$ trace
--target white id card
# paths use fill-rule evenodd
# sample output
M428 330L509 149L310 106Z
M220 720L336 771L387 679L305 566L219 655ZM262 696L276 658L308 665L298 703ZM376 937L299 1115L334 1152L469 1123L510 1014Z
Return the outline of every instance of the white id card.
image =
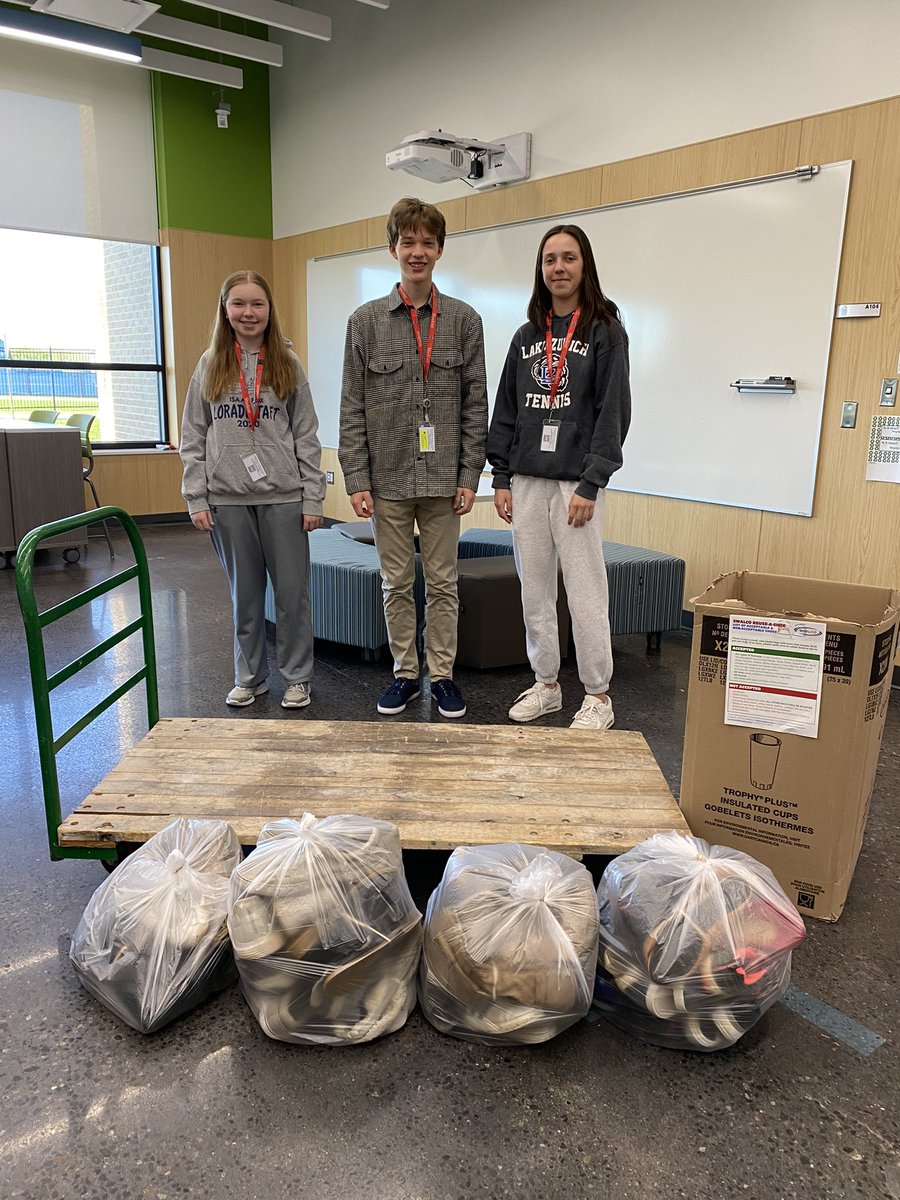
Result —
M559 429L559 422L545 422L542 428L541 443L540 450L550 452L555 451Z
M256 482L266 477L266 472L256 452L247 455L242 456L242 460L252 481Z
M419 427L418 433L419 437L419 448L420 452L435 452L435 430L433 425L426 423L422 423Z

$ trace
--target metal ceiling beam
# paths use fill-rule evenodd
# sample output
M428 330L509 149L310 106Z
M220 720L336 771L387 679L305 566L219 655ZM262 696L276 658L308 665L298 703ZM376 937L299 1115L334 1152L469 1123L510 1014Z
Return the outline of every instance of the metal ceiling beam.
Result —
M188 0L190 4L240 17L247 20L307 36L320 40L330 41L332 24L330 18L274 0Z
M147 18L140 27L139 33L168 41L221 53L246 60L278 67L283 65L283 50L280 44L227 31L215 27L168 17L161 13L156 13Z
M142 59L140 65L148 69L211 83L224 87L239 89L243 88L243 72L237 68L184 55L154 49L144 46L142 50Z

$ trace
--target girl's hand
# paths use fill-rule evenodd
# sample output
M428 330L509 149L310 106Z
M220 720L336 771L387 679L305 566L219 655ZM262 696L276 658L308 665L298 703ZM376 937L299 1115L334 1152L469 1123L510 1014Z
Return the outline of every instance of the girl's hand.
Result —
M207 510L203 510L191 514L191 520L194 527L203 532L210 533L214 523L211 511Z
M567 525L577 528L582 527L592 519L596 502L586 499L574 493L568 507Z
M511 491L507 489L495 489L494 496L494 506L497 513L504 522L508 524L512 524L512 498Z
M323 523L323 517L320 515L304 515L302 521L302 527L304 532L308 533L321 527Z

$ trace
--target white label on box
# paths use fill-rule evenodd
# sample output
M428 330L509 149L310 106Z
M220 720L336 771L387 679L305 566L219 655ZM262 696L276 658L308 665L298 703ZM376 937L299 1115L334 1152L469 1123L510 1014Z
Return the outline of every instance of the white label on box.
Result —
M826 635L826 623L788 618L774 618L733 615L729 619L730 628L726 679L725 724L791 733L812 738L817 736Z

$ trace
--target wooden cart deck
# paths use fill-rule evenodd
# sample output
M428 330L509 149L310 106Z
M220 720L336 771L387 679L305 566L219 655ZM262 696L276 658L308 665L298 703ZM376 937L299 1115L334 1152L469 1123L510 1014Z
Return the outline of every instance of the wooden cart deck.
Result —
M578 857L587 853L616 855L659 831L689 829L642 734L629 731L605 732L511 726L178 718L161 720L97 786L59 828L59 845L97 846L144 841L178 817L220 818L230 822L243 845L254 845L265 822L309 812L318 817L351 812L396 822L405 849L451 849L461 845L519 842L544 845Z

